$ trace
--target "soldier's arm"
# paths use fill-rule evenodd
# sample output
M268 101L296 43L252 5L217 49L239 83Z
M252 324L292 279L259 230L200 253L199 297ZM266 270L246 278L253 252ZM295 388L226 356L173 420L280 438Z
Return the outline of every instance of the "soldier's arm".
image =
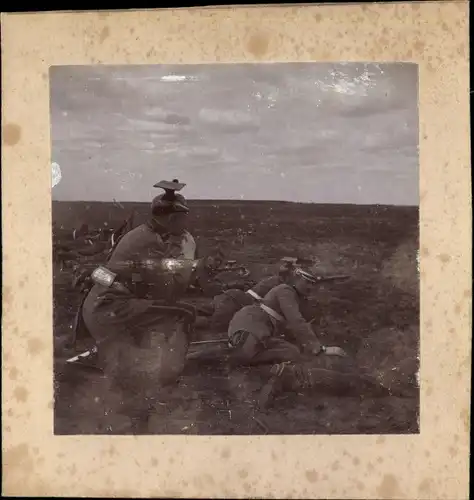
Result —
M145 268L150 269L154 261L159 268L160 263L162 259L174 257L172 254L175 247L164 242L159 235L155 234L152 236L152 240L147 241L142 245L136 245L136 242L132 242L130 234L128 232L119 242L112 255L107 266L113 271L125 276L129 276L135 273L139 273Z
M305 319L302 314L294 291L288 288L283 288L278 295L278 299L281 311L286 321L286 327L303 349L312 352L318 352L321 348L321 344L312 329L310 324Z

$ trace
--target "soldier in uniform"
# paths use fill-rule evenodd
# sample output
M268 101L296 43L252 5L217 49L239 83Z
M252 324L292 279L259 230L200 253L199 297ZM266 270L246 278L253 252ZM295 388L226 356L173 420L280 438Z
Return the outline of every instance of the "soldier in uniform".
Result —
M301 311L302 306L314 287L323 280L333 279L337 277L325 278L316 276L300 268L296 268L291 283L284 283L272 288L258 304L249 305L242 308L235 314L230 322L228 330L229 343L232 347L232 359L241 364L271 364L280 362L299 361L304 354L316 355L322 353L343 355L343 351L337 347L324 347L315 335L311 326L306 320ZM289 342L288 337L294 342Z
M294 269L295 259L286 257L282 259L278 274L264 278L251 288L245 291L240 288L230 286L229 288L221 293L216 295L213 300L213 312L210 318L205 318L199 317L196 326L200 328L208 327L215 331L227 329L231 320L238 311L244 307L260 302L267 293L276 286L290 281Z
M109 259L106 268L100 268L91 278L95 283L85 298L82 309L82 319L89 333L95 340L101 364L113 391L121 393L123 404L114 411L125 413L131 419L134 432L146 429L147 421L161 387L176 381L183 369L195 318L194 307L179 300L191 281L196 267L196 261L184 259L179 236L186 227L188 208L178 197L169 196L154 202L152 214L147 222L131 230L121 238Z
M260 304L245 307L236 314L230 323L228 333L231 348L230 362L251 365L272 364L270 381L264 385L259 398L259 407L266 407L272 400L275 395L282 391L300 391L305 389L318 390L319 393L327 391L331 394L350 395L370 394L375 397L388 395L387 389L381 386L372 375L356 366L341 348L324 346L314 333L312 328L302 314L301 309L313 288L324 282L345 279L345 276L323 276L304 271L298 268L295 272L295 278L291 284L282 284L275 287L264 297Z

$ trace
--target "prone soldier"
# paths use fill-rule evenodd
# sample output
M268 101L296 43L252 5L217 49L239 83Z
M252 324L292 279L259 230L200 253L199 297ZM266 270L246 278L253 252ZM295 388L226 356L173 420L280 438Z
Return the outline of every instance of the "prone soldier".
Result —
M261 302L267 293L276 286L288 282L292 275L296 259L286 257L282 259L278 274L264 278L254 286L246 290L233 286L215 296L212 303L213 312L210 318L199 317L196 326L200 328L208 327L215 331L227 329L231 320L238 311L246 306Z
M326 276L305 271L297 267L292 283L278 285L271 290L258 305L246 306L235 315L229 326L228 335L231 352L229 359L232 363L252 365L272 364L270 381L262 388L258 404L264 408L277 393L284 390L295 391L306 389L356 395L369 392L375 396L386 396L388 391L379 384L371 374L367 373L355 366L340 347L323 346L300 310L313 289L328 281L334 282L347 279L347 276Z
M280 284L272 288L259 303L246 306L235 314L230 322L228 330L229 343L233 349L233 358L243 364L262 364L293 361L301 359L302 353L317 354L321 352L336 353L342 352L339 348L324 348L316 336L311 326L306 320L301 311L303 305L314 287L324 280L328 279L313 274L296 267L290 282ZM292 336L296 344L281 336Z

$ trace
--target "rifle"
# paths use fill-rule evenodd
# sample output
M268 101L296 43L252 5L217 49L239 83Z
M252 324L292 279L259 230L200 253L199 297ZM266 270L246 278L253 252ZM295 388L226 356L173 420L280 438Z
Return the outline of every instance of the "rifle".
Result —
M341 281L345 281L351 278L350 277L349 275L333 275L331 276L317 276L316 278L318 282L322 282Z

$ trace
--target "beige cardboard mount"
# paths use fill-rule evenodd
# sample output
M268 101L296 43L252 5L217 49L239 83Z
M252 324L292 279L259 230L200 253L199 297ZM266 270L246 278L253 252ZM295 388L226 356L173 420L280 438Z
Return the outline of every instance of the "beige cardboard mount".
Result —
M49 496L123 496L209 498L273 498L462 499L468 497L469 407L471 346L470 335L471 286L468 19L468 2L422 2L391 4L215 8L144 11L8 14L2 16L2 90L3 326L2 359L3 491L4 495ZM55 65L266 62L272 61L338 61L413 62L419 65L420 154L421 389L420 435L362 436L285 436L237 437L161 436L131 437L53 436L51 232L51 175L48 67Z

